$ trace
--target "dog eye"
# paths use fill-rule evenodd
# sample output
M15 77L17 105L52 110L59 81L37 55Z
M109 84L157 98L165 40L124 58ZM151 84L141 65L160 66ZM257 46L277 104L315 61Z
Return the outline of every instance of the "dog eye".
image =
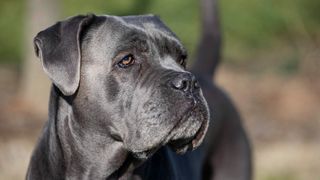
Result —
M135 60L134 56L131 54L127 54L129 55L124 56L118 64L119 67L124 68L129 67L129 66L134 64Z

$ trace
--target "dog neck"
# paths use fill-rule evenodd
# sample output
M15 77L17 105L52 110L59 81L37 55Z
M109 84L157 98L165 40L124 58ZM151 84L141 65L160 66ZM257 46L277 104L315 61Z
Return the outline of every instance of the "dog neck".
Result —
M123 175L128 176L128 172L134 169L132 159L127 151L123 147L121 143L106 137L104 143L98 142L84 131L78 123L73 114L71 105L61 95L53 86L51 93L49 107L49 119L45 126L41 137L31 159L27 175L27 179L42 179L45 177L48 179L109 179L116 178Z

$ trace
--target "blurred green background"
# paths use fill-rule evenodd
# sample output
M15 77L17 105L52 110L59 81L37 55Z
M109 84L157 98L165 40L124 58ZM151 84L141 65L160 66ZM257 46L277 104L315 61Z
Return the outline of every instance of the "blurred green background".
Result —
M275 70L286 73L295 73L299 68L299 62L304 51L303 47L309 46L314 47L319 43L320 16L320 1L314 0L229 0L227 1L220 1L220 8L224 42L224 59L228 63L248 66L249 63L251 66L262 63L267 67L274 68L275 62L278 66ZM159 15L180 38L189 51L193 56L199 35L199 6L198 1L194 0L184 1L180 0L92 0L89 2L85 0L69 0L60 2L61 12L61 19L81 13L85 14L89 12L93 12L97 14L110 14L119 15L142 14L150 13ZM0 27L1 31L0 36L0 63L4 63L19 64L23 58L23 53L22 40L24 23L25 7L26 2L22 0L0 0Z
M320 180L320 152L320 110L320 0L219 0L220 17L223 39L223 58L217 74L216 80L230 95L238 107L243 117L245 126L250 136L254 148L255 180L298 180L302 179ZM49 89L49 82L41 71L41 65L32 52L32 39L37 28L33 28L32 17L41 16L51 10L51 17L47 19L45 23L52 24L67 17L86 13L121 15L146 14L150 13L158 15L177 35L189 51L191 63L196 50L200 34L200 1L196 0L55 0L0 0L0 133L0 179L23 179L25 174L30 155L40 131L46 117L47 100ZM54 6L47 5L42 10L41 6L50 1ZM41 80L40 76L45 78Z

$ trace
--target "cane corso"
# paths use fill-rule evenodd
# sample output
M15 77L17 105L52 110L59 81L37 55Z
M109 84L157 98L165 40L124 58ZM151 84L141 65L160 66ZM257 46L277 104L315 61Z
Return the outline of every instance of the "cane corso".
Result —
M203 179L250 179L250 153L248 143L237 113L228 99L211 81L207 68L210 64L200 64L209 60L199 60L192 72L186 69L187 53L177 37L157 16L149 15L117 17L113 16L79 15L57 23L41 32L34 38L35 52L40 59L45 72L53 83L50 96L49 109L49 116L37 146L34 151L28 168L27 179L149 179L153 180L174 179L188 180ZM212 113L211 127L205 142L200 146L206 134L210 117ZM203 93L208 101L210 110L204 97Z

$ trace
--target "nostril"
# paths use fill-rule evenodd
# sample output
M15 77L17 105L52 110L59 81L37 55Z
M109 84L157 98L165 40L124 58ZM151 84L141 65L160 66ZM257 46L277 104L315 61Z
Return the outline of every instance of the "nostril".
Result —
M183 90L187 88L188 84L188 82L186 80L182 79L175 79L172 83L173 88L180 90Z
M194 87L195 89L199 89L200 87L199 83L196 79L194 82Z
M188 86L188 82L185 80L182 81L182 85L181 89L186 90Z

